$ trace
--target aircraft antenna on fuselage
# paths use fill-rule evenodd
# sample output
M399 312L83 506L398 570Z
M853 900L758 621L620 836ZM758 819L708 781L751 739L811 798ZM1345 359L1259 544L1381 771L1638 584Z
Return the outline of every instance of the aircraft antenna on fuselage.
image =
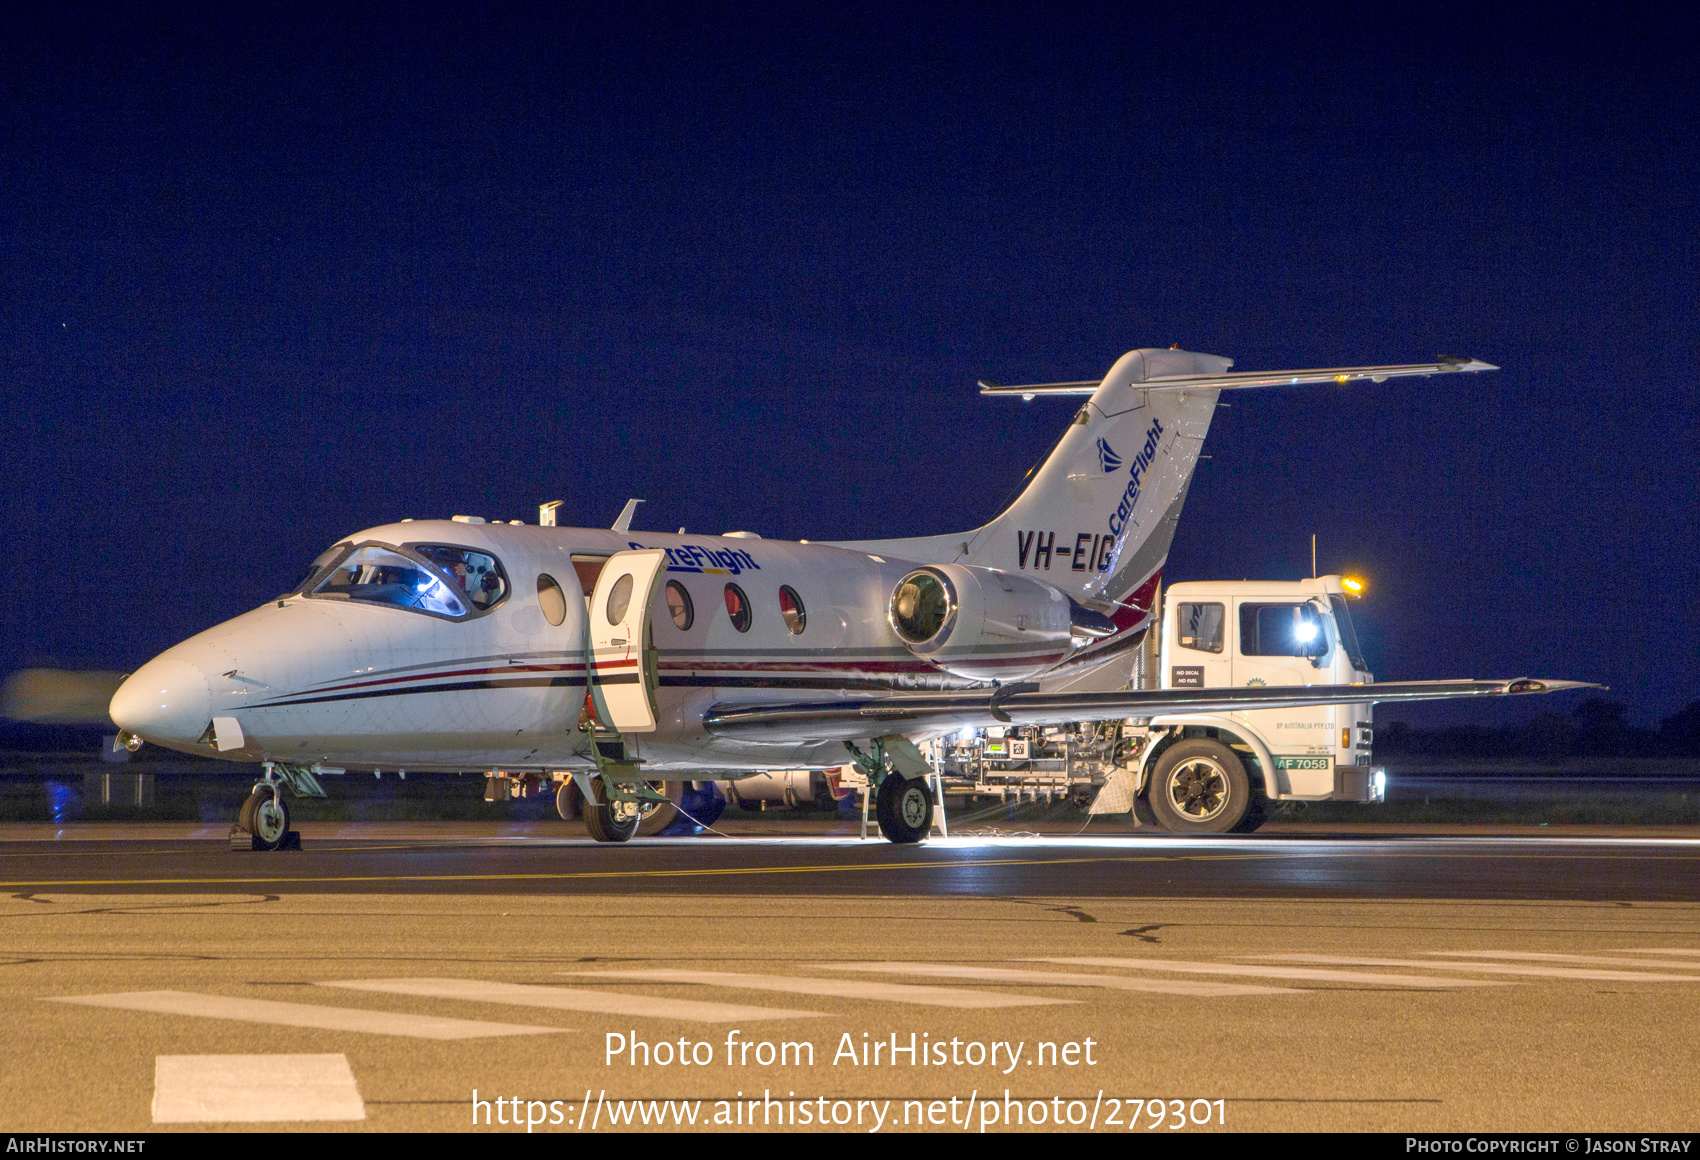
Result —
M637 498L630 498L615 521L611 526L611 530L621 532L629 531L632 520L638 506L647 501Z

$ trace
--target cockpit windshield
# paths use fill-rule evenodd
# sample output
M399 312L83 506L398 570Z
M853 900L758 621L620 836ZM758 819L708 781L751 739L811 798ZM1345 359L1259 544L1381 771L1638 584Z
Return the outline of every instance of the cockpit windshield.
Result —
M310 587L322 575L325 570L350 548L350 544L346 541L337 544L319 555L290 590L291 593L299 592Z
M499 562L490 555L460 547L441 545L413 545L413 550L440 566L467 596L473 606L480 610L489 608L500 602L507 593L507 583Z
M467 610L458 593L440 577L417 561L394 549L368 543L356 549L339 563L311 591L311 596L337 598L392 605L452 617L465 616Z

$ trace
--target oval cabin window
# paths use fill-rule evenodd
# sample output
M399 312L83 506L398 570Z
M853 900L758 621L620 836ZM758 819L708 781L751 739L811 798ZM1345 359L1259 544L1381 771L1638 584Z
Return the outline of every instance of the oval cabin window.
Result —
M556 580L547 574L540 574L537 581L537 596L540 607L547 621L554 626L560 626L565 620L567 608L564 592Z
M618 625L622 623L629 607L634 585L634 580L632 574L624 574L617 579L609 593L605 614L610 625Z
M782 615L789 630L794 635L802 634L806 625L806 614L803 603L795 590L788 586L782 586L779 590L779 602Z
M734 584L726 584L724 591L725 603L729 618L734 628L741 633L749 631L751 624L751 610L748 599L742 589Z
M665 597L672 621L678 629L682 631L690 629L694 621L694 608L689 594L678 581L669 581L666 586Z

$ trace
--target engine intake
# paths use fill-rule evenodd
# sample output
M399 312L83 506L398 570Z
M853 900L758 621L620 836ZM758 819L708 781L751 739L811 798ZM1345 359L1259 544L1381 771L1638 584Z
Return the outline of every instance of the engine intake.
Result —
M1006 682L1025 679L1049 670L1067 655L1077 634L1075 609L1092 627L1086 631L1097 636L1109 620L1076 604L1062 590L1032 579L989 568L949 564L917 568L900 579L889 602L888 619L897 636L912 653L948 673L969 680Z

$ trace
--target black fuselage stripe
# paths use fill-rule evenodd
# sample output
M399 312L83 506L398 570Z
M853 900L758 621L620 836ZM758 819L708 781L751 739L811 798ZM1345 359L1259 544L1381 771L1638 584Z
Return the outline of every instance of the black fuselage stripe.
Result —
M818 677L700 676L662 676L659 682L661 686L692 688L745 688L845 690L887 692L898 692L898 687L889 682L874 679L843 677Z
M427 693L499 689L583 686L583 676L563 676L496 680L468 681L434 685L391 689L373 689L353 692L275 701L259 707L268 708Z

